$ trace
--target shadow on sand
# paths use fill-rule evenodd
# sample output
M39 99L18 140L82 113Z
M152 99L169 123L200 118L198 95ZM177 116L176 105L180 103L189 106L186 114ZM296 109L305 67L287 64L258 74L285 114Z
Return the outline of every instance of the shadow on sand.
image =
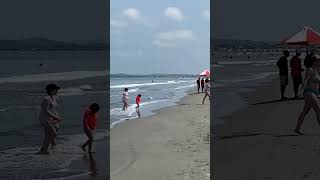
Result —
M98 168L97 170L96 161L94 159L92 154L89 153L84 155L84 159L89 160L89 166L88 170L92 173L89 174L93 177L95 177L97 174Z
M276 134L260 133L250 133L246 134L241 134L226 136L219 137L218 139L222 140L238 138L246 138L260 136L270 136L275 138L288 137L306 136L311 136L309 135L301 135L293 133L289 134Z
M258 105L269 104L281 102L292 101L296 101L303 100L302 96L301 98L291 98L284 100L279 99L266 101L256 103L250 104L253 105Z

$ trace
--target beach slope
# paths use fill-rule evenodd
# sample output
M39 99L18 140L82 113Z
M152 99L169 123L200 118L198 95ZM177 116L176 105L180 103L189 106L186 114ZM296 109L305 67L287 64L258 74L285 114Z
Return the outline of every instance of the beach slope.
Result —
M110 137L111 180L122 180L126 179L135 180L160 180L183 179L204 180L209 179L209 161L210 157L209 150L209 122L210 118L209 111L210 104L208 100L203 106L201 102L204 94L190 94L185 97L176 105L158 110L155 115L149 117L132 120L121 124L112 129Z
M278 101L280 97L279 92L279 80L275 79L272 83L267 83L257 88L256 91L242 94L243 98L248 100L250 104L248 108L240 110L224 118L225 124L214 128L213 157L214 180L237 180L241 179L250 180L260 180L264 179L281 180L300 180L305 179L312 180L316 180L320 179L320 169L319 165L320 161L320 129L313 111L306 118L301 130L306 134L303 136L298 136L293 132L298 116L302 109L304 101L302 99L298 100ZM288 98L293 96L291 85L287 89Z

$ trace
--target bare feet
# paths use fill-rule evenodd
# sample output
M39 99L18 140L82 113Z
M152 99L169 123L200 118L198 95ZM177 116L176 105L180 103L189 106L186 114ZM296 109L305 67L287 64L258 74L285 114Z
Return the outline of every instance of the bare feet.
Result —
M41 150L38 152L34 154L40 154L49 155L49 152L47 151L41 151Z
M87 152L84 146L81 146L82 150L85 152Z
M301 130L295 129L294 132L300 135L305 135L301 132L299 131Z

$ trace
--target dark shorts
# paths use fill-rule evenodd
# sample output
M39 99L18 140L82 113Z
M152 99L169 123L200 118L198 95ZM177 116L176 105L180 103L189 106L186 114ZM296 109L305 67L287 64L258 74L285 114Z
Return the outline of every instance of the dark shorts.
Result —
M288 85L288 76L282 75L280 75L280 85L284 86Z
M302 82L302 76L292 76L293 83L296 84L301 84Z

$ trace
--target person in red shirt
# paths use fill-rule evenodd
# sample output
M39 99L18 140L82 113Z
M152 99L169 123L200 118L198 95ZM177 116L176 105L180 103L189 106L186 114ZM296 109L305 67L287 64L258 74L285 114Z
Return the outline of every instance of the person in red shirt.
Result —
M299 87L302 82L302 72L303 70L301 66L301 59L298 57L302 54L299 52L297 52L295 56L292 57L290 61L291 73L292 78L294 87L294 97L295 99L298 98L298 93Z
M92 144L94 139L93 134L94 130L96 127L97 119L98 119L97 115L100 109L99 105L96 103L94 103L90 105L90 107L85 110L83 121L83 129L88 139L81 147L85 152L87 152L86 149L87 146L89 146L89 153L92 153Z
M139 106L140 108L141 98L141 94L139 94L136 98L136 105L137 103L136 111L138 114L139 119L141 116L140 115Z

